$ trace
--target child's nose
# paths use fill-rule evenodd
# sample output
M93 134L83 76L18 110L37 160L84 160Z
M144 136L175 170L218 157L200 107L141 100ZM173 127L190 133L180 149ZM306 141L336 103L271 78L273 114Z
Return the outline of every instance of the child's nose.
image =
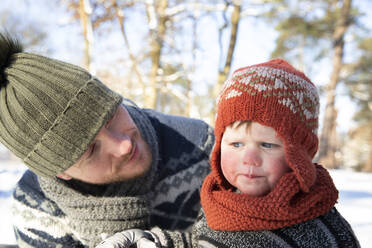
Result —
M250 147L246 149L243 158L243 163L244 165L259 166L261 165L261 158L258 150Z

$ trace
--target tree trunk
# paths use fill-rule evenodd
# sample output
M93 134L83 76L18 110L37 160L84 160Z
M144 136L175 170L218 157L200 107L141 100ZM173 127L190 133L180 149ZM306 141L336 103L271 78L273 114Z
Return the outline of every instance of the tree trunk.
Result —
M151 65L150 78L149 76L150 87L146 94L145 105L148 108L156 109L157 98L159 90L159 88L157 79L159 71L161 68L160 62L162 47L163 47L164 37L166 30L166 25L167 17L165 12L168 6L168 0L160 0L155 2L158 4L156 5L154 1L147 1L146 12L147 10L148 21L150 29L150 47Z
M372 120L370 120L369 125L370 129L369 146L369 154L368 159L365 165L363 170L367 172L372 172ZM369 87L369 97L370 95L368 106L370 111L372 111L372 86L370 83Z
M85 45L84 52L84 66L88 71L92 72L91 57L91 49L93 41L93 32L92 25L90 17L92 11L89 0L80 0L79 3L79 12L81 24L83 29L83 33Z
M335 130L336 119L335 100L337 83L339 82L340 72L342 68L343 60L344 40L344 36L349 25L350 21L351 0L344 0L339 21L336 25L333 35L333 66L333 70L331 76L330 81L326 88L326 102L325 113L323 122L323 126L320 139L320 145L318 158L319 162L323 164L326 168L333 168L337 165L332 164L335 160L334 148L336 143L332 137L332 130Z
M116 0L113 0L112 3L115 10L116 16L117 17L119 21L120 29L122 35L126 46L128 51L129 57L132 64L133 71L134 71L140 85L141 85L142 91L143 92L147 91L146 90L145 84L143 80L142 75L139 70L138 67L137 60L133 53L126 33L124 21L124 16L123 12L118 5Z
M230 72L234 52L236 44L239 24L240 20L241 6L241 2L236 0L233 4L233 12L231 18L231 29L229 45L225 62L223 69L224 70L219 70L218 74L217 83L214 87L213 90L213 100L217 99L217 97L223 84L226 80ZM216 110L215 106L213 106L210 117L210 123L213 123L215 118Z
M195 74L196 63L197 45L198 45L197 40L198 42L197 35L197 20L195 16L193 16L192 19L192 37L193 35L192 44L192 63L190 73L192 76L194 79L193 75ZM187 89L187 93L186 94L187 100L185 112L185 115L190 117L192 116L193 102L192 85L192 81L190 77L188 75L186 85Z
M372 172L372 129L371 128L369 140L370 140L369 149L369 156L367 161L363 169L363 171L368 172ZM370 125L371 127L372 127L372 125Z

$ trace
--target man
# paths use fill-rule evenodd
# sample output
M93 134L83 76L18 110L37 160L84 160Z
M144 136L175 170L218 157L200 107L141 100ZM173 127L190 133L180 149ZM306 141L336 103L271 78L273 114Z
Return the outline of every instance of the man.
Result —
M107 88L96 78L80 67L34 54L23 52L20 43L0 33L0 140L5 145L29 167L17 185L14 194L14 227L17 241L20 247L91 247L97 244L104 238L117 232L132 228L147 229L155 226L159 229L176 230L185 230L193 223L200 208L199 190L203 179L209 170L208 157L214 141L212 129L202 121L186 118L166 115L147 109L141 109L126 101L123 103L121 96ZM164 230L164 235L171 239L182 239L184 234Z

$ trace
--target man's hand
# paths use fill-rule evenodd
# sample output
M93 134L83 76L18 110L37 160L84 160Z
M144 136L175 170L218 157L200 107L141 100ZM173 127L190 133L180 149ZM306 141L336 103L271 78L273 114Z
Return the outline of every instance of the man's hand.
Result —
M96 246L96 248L128 248L134 245L133 247L142 248L157 248L161 247L158 237L154 234L149 231L145 231L138 229L131 229L118 233L106 239Z

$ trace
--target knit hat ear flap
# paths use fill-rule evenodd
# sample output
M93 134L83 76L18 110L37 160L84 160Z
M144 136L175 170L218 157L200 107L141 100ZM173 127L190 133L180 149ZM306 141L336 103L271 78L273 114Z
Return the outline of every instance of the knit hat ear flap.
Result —
M231 186L227 180L225 178L222 172L221 165L221 144L222 136L218 136L220 137L216 137L215 144L212 150L210 162L212 170L211 174L212 173L215 173L214 178L216 178L218 185L222 186L224 188L230 188Z
M315 166L312 162L312 160L308 153L303 149L299 149L299 147L291 144L285 144L286 159L289 166L293 171L300 185L301 189L305 192L309 192L311 186L315 183L316 177L316 170Z

